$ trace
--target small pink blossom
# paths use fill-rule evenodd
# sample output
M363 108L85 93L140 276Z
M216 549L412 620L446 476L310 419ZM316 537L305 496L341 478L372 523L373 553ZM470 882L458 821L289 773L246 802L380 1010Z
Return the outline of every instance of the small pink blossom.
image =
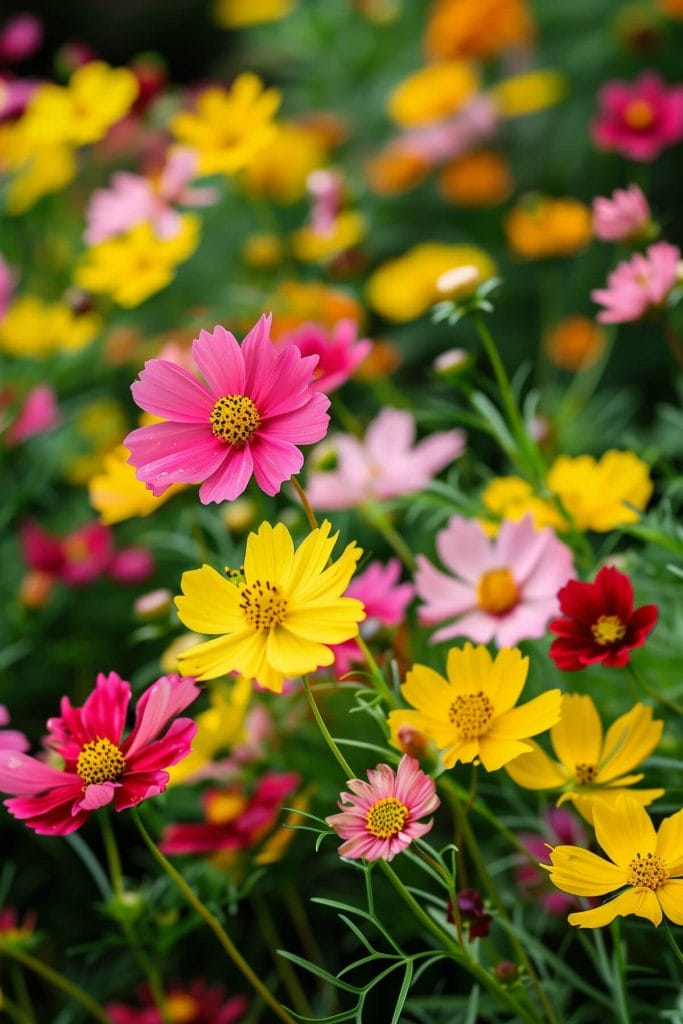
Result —
M11 422L4 435L6 444L10 447L14 447L34 436L48 432L56 428L61 421L54 390L49 384L40 384L31 389L25 397L16 415L15 419ZM3 395L0 393L0 409L3 403Z
M0 254L0 321L3 320L11 303L16 277L10 266ZM4 87L0 82L0 95Z
M426 834L432 827L434 821L420 822L419 819L436 810L440 804L434 781L420 769L418 760L404 754L395 773L389 765L381 764L367 772L368 782L352 778L347 783L349 791L340 793L339 805L343 812L328 817L326 821L345 842L338 848L341 857L375 860L382 858L388 861L408 847L413 840Z
M436 165L463 155L494 136L498 125L498 109L494 100L490 97L482 95L474 98L466 107L455 116L404 133L395 138L389 145L389 150L402 154L412 154L424 161L429 166Z
M210 985L202 979L196 979L185 985L172 982L166 992L167 1009L171 1015L171 1019L186 1024L234 1024L245 1015L249 1007L248 1000L242 995L228 996L221 984ZM118 1003L106 1005L106 1014L113 1024L163 1024L163 1018L149 989L145 988L138 993L139 1007Z
M40 83L36 80L8 78L0 75L0 123L12 119L18 118L25 110L33 94Z
M190 718L175 718L200 694L194 680L173 675L161 677L143 693L137 703L136 718L131 732L123 739L127 709L131 698L131 685L112 672L98 675L95 687L82 707L73 707L68 697L62 698L59 717L48 719L47 746L65 761L61 769L16 750L0 751L0 791L10 795L4 802L11 814L39 834L66 835L81 827L93 811L112 802L118 812L165 791L169 776L165 769L188 755L197 726Z
M24 561L30 569L39 571L72 586L87 585L104 574L110 563L113 551L113 535L109 527L99 523L91 523L62 536L50 534L35 522L29 521L22 527L21 536Z
M11 750L26 751L29 747L28 741L24 734L17 730L5 728L9 723L10 719L7 709L4 705L0 705L0 750Z
M418 609L419 622L428 626L446 623L432 635L432 643L465 637L476 643L494 642L499 647L511 647L523 639L537 638L545 633L548 621L559 612L557 590L574 576L572 554L569 548L557 539L551 529L536 531L530 515L518 522L504 521L496 539L491 540L479 524L456 515L436 537L437 553L451 575L436 569L424 555L417 555L416 590L425 604Z
M350 435L343 434L332 436L325 448L337 454L338 468L328 472L315 471L309 474L307 493L313 507L324 509L341 509L416 492L424 488L437 473L464 452L465 434L459 429L435 433L415 444L416 424L411 412L386 407L369 425L363 442ZM312 461L324 454L320 447L312 456Z
M645 254L635 253L630 260L621 262L609 276L606 288L593 290L590 297L605 308L598 313L597 320L602 323L622 323L638 320L650 309L661 305L677 282L679 261L682 257L679 248L663 241L649 246Z
M593 200L593 228L596 238L606 242L627 242L647 237L652 228L650 207L645 196L637 185L632 184L626 189L616 189L609 198L597 197Z
M151 553L147 548L140 546L127 546L114 552L107 567L107 574L116 582L126 585L137 585L146 581L153 575L155 568L155 562Z
M522 833L519 837L521 843L533 858L540 862L547 860L549 845L569 845L588 848L588 836L576 817L564 808L554 807L545 812L544 834ZM520 860L516 872L517 885L524 895L531 899L536 899L541 906L553 916L565 913L569 909L578 905L576 898L558 890L550 883L547 874L524 858Z
M313 232L320 235L327 235L332 232L336 219L342 207L343 195L343 177L339 172L328 169L317 169L309 174L306 184L308 193L312 202L309 225Z
M329 398L313 389L316 356L302 356L297 346L275 347L270 338L270 317L262 316L240 346L233 335L218 325L211 334L203 330L192 345L192 355L207 381L206 385L174 363L156 359L147 362L139 380L132 384L133 397L141 408L167 421L134 430L123 442L131 453L128 462L137 468L137 476L159 497L174 483L202 482L199 494L202 503L233 500L243 493L253 473L259 487L270 496L278 493L283 482L301 470L304 458L297 445L317 442L327 433Z
M593 139L598 146L615 151L633 160L648 161L655 159L663 149L680 141L683 137L683 86L668 87L656 72L645 72L635 82L613 81L606 84L601 90L598 97L600 112L592 127Z
M288 344L295 344L304 356L317 355L319 360L314 373L313 389L329 393L337 389L348 380L372 348L372 341L368 339L358 339L358 328L354 319L344 319L335 324L330 333L322 324L306 323L281 336L277 343L279 347Z
M43 22L35 15L27 11L11 16L0 28L0 61L11 63L16 63L28 58L40 47L44 36Z

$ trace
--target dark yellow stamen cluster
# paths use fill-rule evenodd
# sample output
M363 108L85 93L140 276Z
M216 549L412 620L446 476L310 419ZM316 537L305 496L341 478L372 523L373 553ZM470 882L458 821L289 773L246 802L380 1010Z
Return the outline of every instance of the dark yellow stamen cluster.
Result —
M408 807L394 797L386 797L373 804L368 810L366 816L366 828L375 837L385 839L397 834L403 829L407 820L409 813Z
M591 627L591 631L596 642L603 647L620 640L623 639L626 633L626 626L622 621L619 616L613 615L601 615L598 619Z
M244 585L240 588L241 599L240 607L249 625L258 630L266 630L273 626L283 622L287 611L287 600L280 593L277 587L269 581L256 580L248 586Z
M116 745L107 738L99 737L84 745L77 759L76 771L85 785L98 784L117 781L125 770L126 764L123 754Z
M466 741L477 738L487 731L494 713L494 707L483 691L465 696L460 695L450 704L448 715L449 719Z
M583 785L592 784L595 780L597 775L598 769L596 765L585 763L580 763L575 765L575 776L578 783Z
M639 852L630 863L628 881L630 885L636 888L645 887L654 890L661 884L668 879L670 873L666 861L649 851L644 857Z
M227 395L218 399L214 406L210 416L211 429L214 436L234 445L243 444L251 437L260 424L260 417L257 407L249 397L244 395Z

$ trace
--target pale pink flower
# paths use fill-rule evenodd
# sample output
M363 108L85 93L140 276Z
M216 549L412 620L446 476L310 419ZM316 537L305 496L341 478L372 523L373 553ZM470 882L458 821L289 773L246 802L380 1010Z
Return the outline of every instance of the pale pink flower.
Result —
M60 769L16 750L0 751L0 791L12 795L4 803L12 815L41 835L66 835L81 827L92 812L112 802L118 812L165 791L169 776L165 769L188 755L197 726L190 718L175 718L200 694L194 680L173 675L161 677L143 693L137 703L135 723L124 741L123 735L131 691L130 684L112 672L98 675L95 687L82 707L73 707L68 697L62 698L59 717L48 719L47 746L64 760L64 766Z
M313 389L328 393L335 390L348 380L372 348L373 342L368 339L358 339L358 328L354 319L345 319L336 323L331 332L323 325L316 323L305 323L281 336L277 344L281 346L288 344L295 344L304 356L317 355L319 360L314 373Z
M660 75L654 72L645 72L635 82L613 81L606 84L597 95L601 113L592 126L593 139L598 146L615 151L631 159L642 161L654 160L663 149L680 141L683 137L683 86L667 87Z
M498 125L498 109L494 100L490 97L482 95L474 98L458 115L403 133L389 143L389 151L415 155L431 166L453 159L463 155L494 136Z
M297 445L317 442L327 433L329 399L312 387L317 357L303 357L296 346L276 348L269 337L271 317L262 316L240 346L233 335L218 325L212 333L202 331L192 345L192 354L207 383L202 383L177 364L157 359L147 362L139 380L132 384L133 397L141 408L167 421L134 430L123 442L131 453L128 462L137 468L137 475L158 497L174 483L202 482L199 494L202 503L233 500L243 493L253 473L259 487L270 496L278 493L283 482L301 470L304 458Z
M347 784L350 792L341 792L339 802L342 812L328 817L326 821L345 842L338 848L341 857L375 860L382 858L388 861L408 847L413 840L426 834L432 828L433 820L423 823L418 820L436 810L440 803L433 780L420 769L418 760L404 754L395 773L388 764L381 764L367 772L368 782L351 778Z
M458 429L436 433L415 444L416 424L411 412L386 407L369 425L363 442L348 434L334 435L325 447L337 453L338 465L334 471L309 473L307 495L313 507L325 509L342 509L419 491L442 469L463 453L465 445L465 433ZM322 449L316 449L311 460L323 455Z
M59 425L61 421L54 390L49 384L40 384L31 389L27 394L14 420L7 429L5 435L5 441L9 447L13 447L36 435L45 433L54 429ZM2 398L0 394L0 408L2 404Z
M352 580L344 596L357 598L362 601L365 607L366 618L359 627L362 637L367 641L384 627L398 626L404 619L406 608L414 596L415 589L412 583L399 583L401 572L401 562L393 557L386 565L376 562L370 563L364 571ZM364 656L355 639L331 647L335 656L335 675L340 678L350 671L352 664L364 661Z
M10 719L6 706L0 704L0 750L12 750L25 751L29 748L29 744L24 734L17 730L5 728L9 723Z
M606 307L596 316L600 323L622 323L638 320L650 309L661 305L677 281L678 267L681 256L679 248L663 241L649 246L645 254L635 253L630 260L621 262L609 276L606 289L594 289L591 293L592 300Z
M626 189L616 189L609 198L596 196L593 201L593 230L596 237L604 242L626 242L646 237L651 229L651 213L646 197L637 185L632 184Z
M342 207L343 195L343 177L339 172L328 169L318 169L309 174L306 183L307 190L312 202L309 224L312 231L320 235L328 235L332 231L337 217Z
M25 110L36 89L41 83L37 80L7 78L0 74L0 123L12 119L18 118Z
M569 548L557 539L550 528L537 532L529 515L518 522L504 521L496 538L491 540L478 523L456 515L436 537L436 548L440 559L449 571L448 575L434 567L424 555L417 555L416 587L418 596L426 603L418 609L419 622L428 626L446 622L431 638L434 643L462 637L484 644L493 640L498 647L511 647L523 639L537 638L545 633L548 621L559 613L557 592L574 574L572 554Z

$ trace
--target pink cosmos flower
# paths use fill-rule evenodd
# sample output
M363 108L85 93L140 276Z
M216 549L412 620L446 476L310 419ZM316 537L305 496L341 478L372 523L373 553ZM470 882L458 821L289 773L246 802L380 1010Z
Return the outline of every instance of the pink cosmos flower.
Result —
M195 151L187 146L172 151L158 181L132 173L120 171L113 174L110 188L96 190L93 194L86 212L87 224L84 239L91 246L124 232L144 221L151 221L158 238L165 239L173 237L179 229L181 221L175 206L200 207L216 204L219 197L218 190L208 187L191 189L188 184L197 174L198 157Z
M295 445L318 442L327 432L329 398L312 388L316 357L303 357L296 346L278 349L269 338L271 316L262 316L240 346L233 335L218 325L211 334L203 330L192 345L192 353L206 380L205 385L179 366L159 359L148 361L139 379L131 387L138 406L168 421L135 430L123 442L131 453L128 461L137 468L137 475L158 497L173 483L203 482L198 495L203 504L235 499L244 491L253 473L259 487L269 496L278 493L283 482L301 470L304 456Z
M113 536L109 527L96 522L77 529L61 537L49 533L36 523L30 520L22 527L21 536L24 561L30 569L37 570L72 586L86 585L104 574L111 560L113 549Z
M47 746L65 761L62 770L16 750L0 751L0 791L12 796L3 802L12 815L39 834L66 835L80 828L92 812L113 801L116 810L121 811L165 791L169 776L165 769L187 756L197 727L190 718L175 718L200 694L194 680L173 675L161 677L138 699L134 726L126 739L122 739L131 692L130 684L113 672L98 675L95 688L81 707L73 707L68 697L62 698L59 717L49 719ZM171 723L164 735L159 734Z
M561 807L552 807L545 814L545 825L543 834L523 833L518 837L525 848L539 862L546 861L548 854L548 845L553 846L563 844L588 848L588 837L586 832L573 814ZM541 906L553 916L563 914L569 909L577 906L577 898L556 889L549 880L545 872L531 864L527 858L519 861L516 871L516 882L523 894L531 899L536 899Z
M436 547L439 557L452 575L447 575L434 567L424 555L417 555L416 589L419 596L425 603L418 611L419 622L429 626L446 622L431 638L432 642L440 642L464 636L475 643L495 642L498 647L512 647L523 639L531 639L543 636L549 620L558 613L557 590L574 576L572 554L569 548L557 539L550 528L537 532L529 515L518 522L504 521L496 538L491 541L479 524L456 515L436 537Z
M151 553L147 548L140 546L128 546L115 551L107 567L107 575L116 582L135 586L148 580L155 570L155 562Z
M18 912L15 907L8 906L0 907L0 936L16 941L30 939L35 930L37 921L37 913L31 909L24 914L23 920L20 921Z
M342 812L328 817L326 821L345 842L338 848L341 857L375 860L382 858L388 861L408 847L413 839L423 836L432 828L433 820L423 823L419 819L433 812L440 804L434 781L420 769L418 760L404 754L395 773L388 764L377 765L376 769L368 771L368 782L351 778L347 784L350 792L342 792L338 801Z
M415 588L411 583L399 583L401 572L401 562L393 557L385 566L378 562L371 562L364 571L352 580L344 596L356 598L364 602L366 617L359 628L362 636L366 641L384 627L397 626L404 619L406 607L414 596ZM335 674L339 679L350 671L352 664L364 661L364 656L355 639L331 647L335 655Z
M312 231L320 235L328 235L332 231L336 219L342 207L343 195L343 176L337 171L326 169L317 169L309 174L306 183L307 190L312 202L309 224Z
M635 82L613 81L606 84L597 96L601 114L592 126L593 139L598 146L615 151L629 158L640 161L649 161L655 159L663 149L680 141L683 137L683 86L668 87L656 72L645 72Z
M312 506L323 509L350 508L370 501L386 499L419 491L442 469L463 452L465 445L465 433L458 429L436 433L415 444L416 424L411 412L386 407L368 426L364 442L350 435L335 435L325 447L337 453L338 465L334 471L310 473L306 493ZM312 460L324 456L324 449L320 448L313 453Z
M650 208L645 196L637 185L632 184L626 189L616 189L609 198L595 197L592 204L593 212L593 228L596 238L606 242L627 242L649 237L652 229Z
M14 419L5 432L5 441L9 447L14 447L34 436L51 431L57 427L61 421L54 390L49 384L40 384L32 388L26 395ZM2 408L4 395L0 393L0 408Z
M167 1009L171 1020L184 1024L233 1024L244 1016L248 1008L248 1000L242 994L228 997L222 985L210 985L202 979L196 979L185 985L171 983L166 993ZM163 1019L148 988L142 988L138 995L140 1007L117 1003L106 1006L106 1014L113 1024L163 1024Z
M389 143L389 151L414 155L425 161L430 167L463 155L494 136L498 125L498 109L494 100L490 97L482 95L474 98L459 114L401 134Z
M17 730L5 728L9 723L10 719L7 709L4 705L0 705L0 750L11 750L26 751L29 747L28 741L24 734Z
M622 261L608 277L607 288L593 290L590 297L605 308L598 313L597 320L602 323L621 323L636 321L649 310L662 304L677 281L678 265L682 255L677 247L662 241L648 247L646 254L636 253L627 261Z
M330 332L323 325L315 323L305 323L293 330L282 335L277 344L281 346L292 344L296 345L304 356L317 355L319 360L314 373L313 389L328 393L335 390L348 380L372 348L373 342L368 339L357 339L357 323L352 319L345 319L338 322Z
M34 14L27 11L12 16L0 27L0 61L11 63L16 63L28 58L39 48L43 40L44 30L42 21Z
M12 119L18 118L25 110L33 94L40 83L36 80L10 78L0 75L0 123Z

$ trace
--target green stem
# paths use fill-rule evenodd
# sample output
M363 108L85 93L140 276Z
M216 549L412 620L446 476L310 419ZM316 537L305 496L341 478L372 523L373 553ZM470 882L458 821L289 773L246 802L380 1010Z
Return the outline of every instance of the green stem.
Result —
M147 831L140 817L138 809L134 807L131 812L134 821L146 846L157 863L179 889L188 903L212 931L232 962L264 1002L284 1024L296 1024L295 1020L275 998L250 967L218 920L199 898L157 846Z
M385 510L375 503L369 502L359 507L360 511L368 523L376 528L382 535L389 545L401 560L410 573L414 573L416 568L415 559L413 553L399 533L394 527Z
M259 931L265 941L278 974L287 991L297 1013L303 1016L312 1016L312 1009L297 976L288 960L277 955L277 950L281 948L282 944L270 911L262 899L252 895L251 900Z
M311 530L318 529L318 523L314 512L309 502L304 490L294 474L290 479L290 483L297 494L302 504Z
M35 1017L26 1015L19 1005L10 1000L1 990L0 992L0 1014L5 1013L16 1024L35 1024Z
M96 1020L103 1024L112 1024L111 1019L87 993L72 981L16 945L0 936L0 953L16 961L54 986L77 1002Z
M348 779L355 778L355 775L337 745L330 733L321 715L312 692L307 676L303 676L303 681L305 692L314 717L319 728L330 750Z
M28 1024L36 1024L36 1018L24 974L20 966L14 965L12 969L12 979L18 1008Z
M380 697L392 708L396 708L398 704L397 698L386 682L385 678L374 657L365 642L360 632L355 639L364 656L369 668L373 683Z
M678 716L683 715L683 707L664 695L644 680L636 670L631 662L627 666L629 673L638 687L655 700L672 711Z
M621 937L620 921L616 918L610 925L614 946L614 957L616 978L617 984L615 985L618 1005L623 1024L631 1024L631 1017L629 1007L628 992L626 980L626 968Z
M683 953L677 943L666 918L663 919L664 930L668 941L676 957L681 964L683 964Z

